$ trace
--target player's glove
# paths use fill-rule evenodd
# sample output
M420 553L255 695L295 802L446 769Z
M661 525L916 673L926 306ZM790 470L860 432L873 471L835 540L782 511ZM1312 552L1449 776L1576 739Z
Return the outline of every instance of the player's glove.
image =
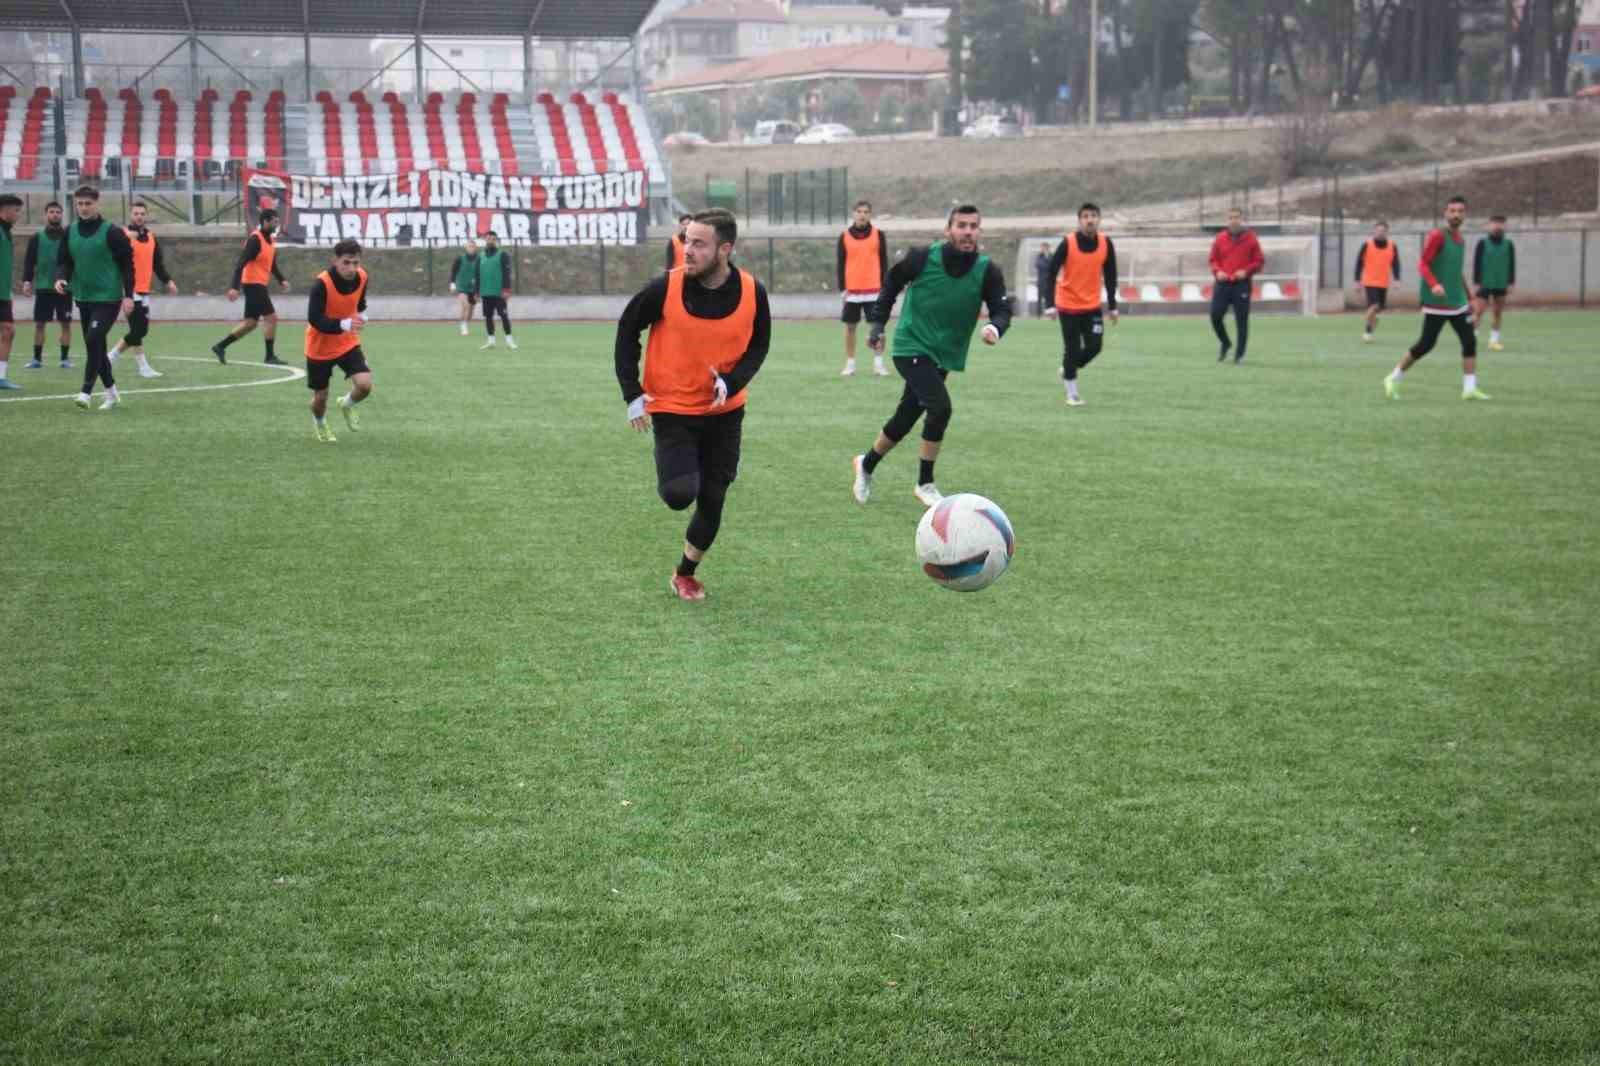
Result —
M994 324L990 323L984 326L981 336L984 343L990 345L997 344L1000 338L1000 331Z
M457 287L453 282L449 286L449 291L453 293L457 291Z
M629 403L627 410L627 416L630 421L635 421L646 416L646 405L648 397L642 393L638 398Z
M884 334L884 330L881 323L873 323L867 342L868 348L876 352L882 352L884 344L883 340Z
M711 368L714 379L714 398L710 406L716 408L724 405L728 397L728 388L724 378L715 369Z

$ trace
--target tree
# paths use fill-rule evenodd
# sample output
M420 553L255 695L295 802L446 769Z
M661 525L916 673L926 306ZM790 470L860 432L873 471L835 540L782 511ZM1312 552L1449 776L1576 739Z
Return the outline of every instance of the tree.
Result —
M827 120L848 125L858 125L866 113L866 100L853 80L834 80L824 84L821 89L822 111Z

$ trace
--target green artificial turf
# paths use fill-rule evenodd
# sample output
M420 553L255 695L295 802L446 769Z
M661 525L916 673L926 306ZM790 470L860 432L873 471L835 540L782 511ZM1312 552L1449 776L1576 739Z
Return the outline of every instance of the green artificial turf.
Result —
M0 1063L1600 1063L1600 798L1600 451L1592 315L1515 313L1479 375L1493 402L1465 405L1450 334L1389 403L1379 386L1417 322L1392 314L1367 348L1355 318L1257 319L1247 364L1220 366L1203 319L1125 320L1082 380L1087 408L1062 406L1055 325L1025 322L953 380L955 415L937 481L998 500L1018 531L1013 572L975 596L941 591L918 570L910 445L883 462L869 507L851 502L849 464L893 408L899 382L839 376L838 325L781 322L748 406L743 466L695 606L666 589L685 521L656 499L649 441L628 431L605 325L522 325L520 351L484 351L446 326L374 325L364 345L378 382L360 433L314 441L302 382L160 395L139 389L262 380L259 338L241 341L221 368L205 352L222 328L156 325L149 344L161 382L131 376L123 409L83 414L63 400L0 404L0 444L7 458L0 620L8 637L0 715ZM76 391L77 373L19 369L26 396Z

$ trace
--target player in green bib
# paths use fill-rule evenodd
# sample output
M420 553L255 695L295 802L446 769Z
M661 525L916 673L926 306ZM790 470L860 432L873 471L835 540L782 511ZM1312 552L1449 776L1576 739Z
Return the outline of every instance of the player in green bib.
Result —
M1491 351L1503 351L1500 334L1505 304L1516 281L1516 257L1514 244L1505 234L1506 216L1497 214L1490 217L1488 235L1479 240L1474 253L1473 279L1477 289L1473 323L1476 329L1486 308L1492 308L1492 321L1490 338L1488 346Z
M23 267L23 294L33 296L33 358L26 368L43 369L42 357L47 327L52 320L59 324L60 369L71 369L72 365L69 358L72 332L72 302L70 297L58 294L54 287L61 248L66 238L62 204L51 200L45 207L45 226L32 236L27 245Z
M452 265L450 284L450 291L456 294L460 336L468 336L473 309L478 302L478 247L475 241L469 239L465 243L462 254L457 256Z
M4 285L0 293L0 390L17 390L21 388L7 378L9 357L15 331L12 309L13 273L13 244L12 227L21 213L22 199L12 194L0 194L0 284Z
M513 350L517 348L508 314L506 299L511 287L510 267L507 256L498 246L498 235L492 230L484 234L484 246L477 259L477 289L487 330L487 339L480 350L496 347L495 316L499 316L505 333L507 346Z
M907 297L893 340L893 362L905 385L899 404L868 452L854 457L853 497L863 505L870 497L872 476L879 462L905 437L924 414L919 475L912 493L924 506L931 507L943 498L934 481L934 465L953 411L945 380L950 372L964 371L970 342L981 309L986 306L990 317L981 334L984 344L996 345L1008 328L1012 317L1003 276L998 266L978 250L982 216L976 206L963 204L949 213L944 241L912 250L891 269L874 308L869 346L876 353L884 351L884 331L901 290Z
M78 219L69 229L59 259L55 291L64 295L70 292L78 305L87 353L83 386L74 403L83 410L88 408L97 378L107 388L102 410L114 409L121 401L109 361L107 336L119 317L133 314L134 270L132 245L124 230L101 217L98 190L86 184L74 192L74 203Z
M1430 232L1425 239L1419 269L1424 320L1422 335L1384 382L1385 393L1391 399L1398 399L1400 384L1405 374L1434 347L1445 325L1449 324L1460 340L1463 365L1463 400L1486 400L1490 397L1478 389L1476 377L1476 341L1471 318L1469 291L1465 278L1465 243L1461 233L1468 205L1464 197L1454 196L1447 203L1444 215L1445 225Z

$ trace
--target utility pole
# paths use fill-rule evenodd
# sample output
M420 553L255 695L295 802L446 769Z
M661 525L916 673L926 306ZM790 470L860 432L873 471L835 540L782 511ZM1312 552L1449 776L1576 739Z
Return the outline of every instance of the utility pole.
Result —
M1091 0L1090 11L1088 70L1088 90L1089 124L1091 130L1097 128L1098 115L1098 33L1100 20L1099 15L1099 0Z

